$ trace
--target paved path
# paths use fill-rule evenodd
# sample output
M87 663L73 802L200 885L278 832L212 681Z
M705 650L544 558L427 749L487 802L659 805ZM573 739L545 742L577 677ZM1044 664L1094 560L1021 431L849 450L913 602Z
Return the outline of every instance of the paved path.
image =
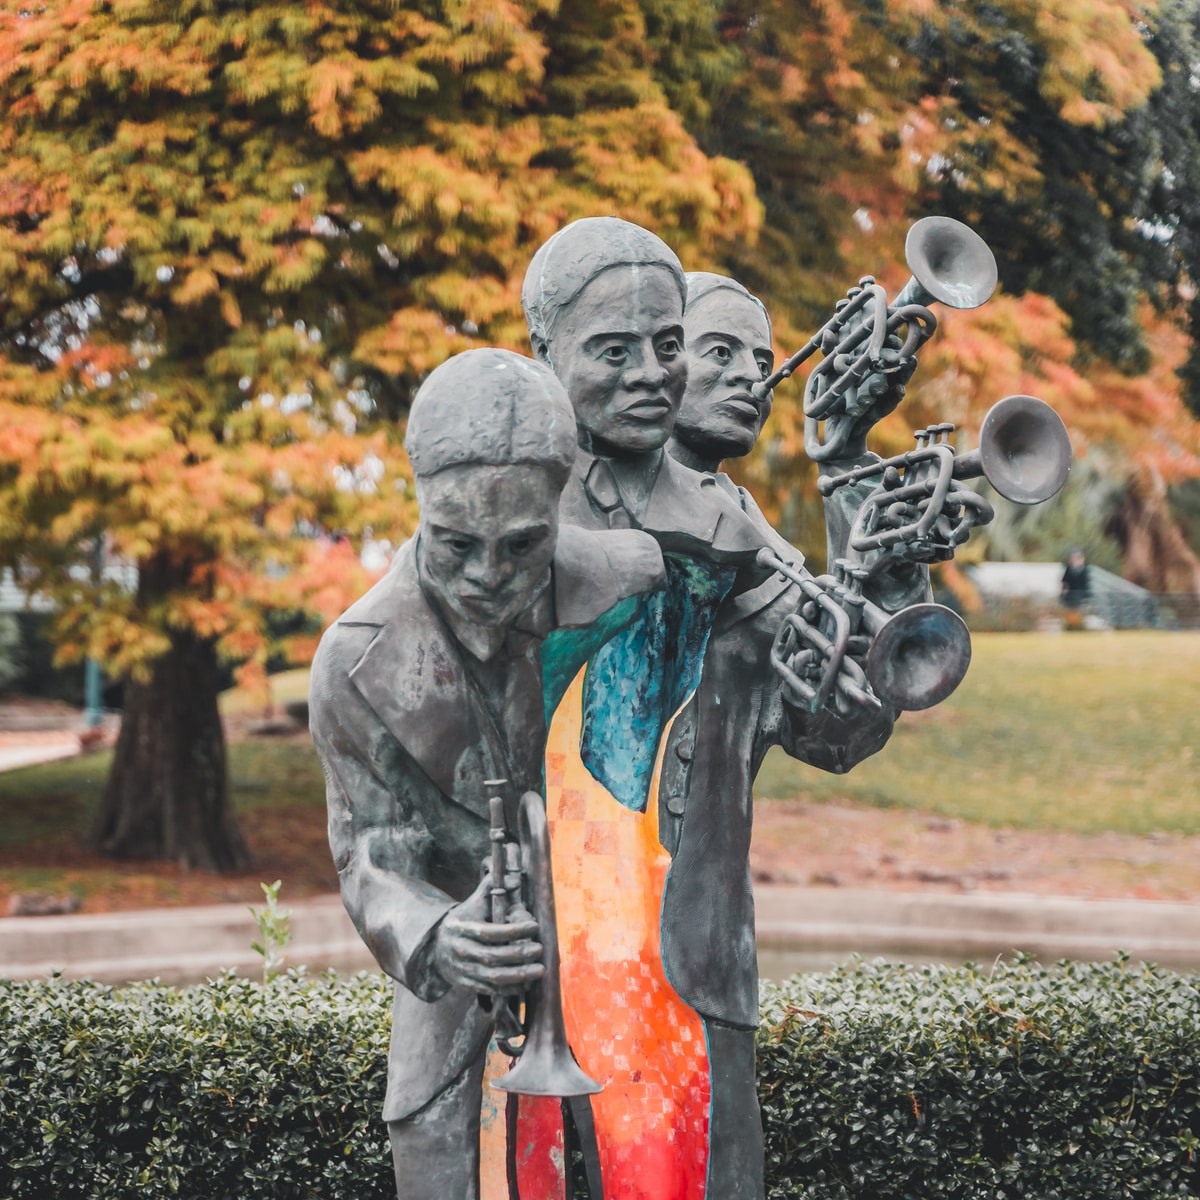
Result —
M34 764L75 756L80 753L80 743L78 733L64 730L32 730L28 731L0 731L0 772Z
M1110 959L1120 949L1138 960L1200 972L1200 906L1143 901L1098 901L1004 894L940 895L771 886L756 889L759 940L764 977L777 978L798 969L824 969L856 952L902 960L987 961L1015 950L1030 951L1048 963L1059 958ZM243 904L119 913L0 919L0 976L38 979L59 968L69 977L87 977L114 983L157 977L169 983L197 983L230 967L252 977L261 971L261 959L249 946L256 936L254 920ZM335 896L291 904L293 941L286 951L288 965L349 970L375 967Z

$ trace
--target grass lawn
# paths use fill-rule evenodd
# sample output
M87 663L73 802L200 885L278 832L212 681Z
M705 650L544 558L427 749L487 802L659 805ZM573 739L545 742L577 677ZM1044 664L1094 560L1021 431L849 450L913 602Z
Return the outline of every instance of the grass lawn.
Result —
M956 693L935 710L904 715L884 751L839 778L797 764L775 749L766 760L755 789L762 797L787 798L806 791L812 799L845 798L877 806L907 808L996 825L1086 832L1200 834L1200 634L1145 631L1103 633L974 635L972 668Z
M326 838L324 782L317 754L308 740L258 739L232 742L228 748L232 802L254 861L248 870L223 876L183 870L173 863L114 862L87 851L85 839L98 804L111 759L109 752L0 773L0 914L13 893L75 894L87 911L230 902L261 904L260 883L282 878L284 901L337 890L337 882Z
M1200 634L1112 633L975 635L972 670L956 694L932 712L904 715L886 749L842 778L817 772L773 750L760 774L756 791L762 801L755 844L770 839L771 817L788 818L791 808L768 802L798 797L935 814L971 823L1060 832L1061 837L1096 833L1200 835ZM306 737L235 739L228 748L233 805L255 861L251 869L231 877L181 872L174 864L112 863L85 850L84 840L102 791L111 756L103 753L0 773L0 912L7 894L20 891L74 891L89 909L227 901L260 902L259 881L285 879L284 900L337 889L325 835L324 784L317 756ZM272 681L275 704L306 694L307 673L293 672ZM233 692L222 698L222 710L230 717L255 711L254 701ZM860 842L873 836L869 823L853 835ZM788 837L783 849L794 856L802 849ZM811 842L811 819L800 821Z
M111 751L0 773L0 850L72 834L86 836L100 800L111 761ZM230 743L228 750L232 803L239 816L267 807L309 807L324 810L324 780L316 753L308 742L260 739Z

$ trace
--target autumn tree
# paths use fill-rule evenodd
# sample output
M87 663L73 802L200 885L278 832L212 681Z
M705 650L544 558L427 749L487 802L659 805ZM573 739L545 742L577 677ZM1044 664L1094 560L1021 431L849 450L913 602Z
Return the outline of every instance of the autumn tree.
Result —
M0 558L55 603L63 656L94 655L127 680L123 723L93 840L111 855L164 857L207 868L235 868L248 858L227 804L223 740L216 701L219 662L263 659L263 614L273 606L335 613L363 583L353 549L364 530L399 540L415 517L398 437L414 383L447 355L476 343L524 346L518 290L533 249L567 219L611 210L659 229L699 267L722 245L753 240L759 212L746 170L700 150L671 104L702 96L682 60L654 50L694 34L712 49L695 69L719 68L722 52L707 5L614 3L559 7L551 0L302 3L202 0L43 0L0 12ZM88 573L96 547L138 569L132 592ZM607 29L622 70L604 84L596 50Z
M1193 276L1190 182L1195 176L1194 68L1186 70L1198 8L1194 0L1136 7L1119 0L1057 0L1044 4L834 0L814 6L785 0L741 4L727 4L724 30L744 55L744 69L723 89L701 138L709 149L742 157L753 171L765 214L761 237L726 260L732 270L769 300L783 344L799 345L859 274L875 273L894 295L908 275L900 253L909 222L932 211L956 216L976 228L995 250L1001 279L998 297L977 313L939 312L941 331L925 353L905 406L878 431L880 447L894 453L911 444L907 431L925 419L953 419L971 435L990 403L1011 391L1035 391L1060 409L1075 435L1078 454L1097 453L1128 503L1157 505L1164 494L1154 479L1170 482L1196 473L1198 441L1176 371L1194 356L1194 331L1179 325ZM798 385L778 390L773 435L742 473L771 497L790 531L812 545L817 506L801 450ZM1133 570L1134 553L1126 567L1152 587L1192 577L1186 563Z

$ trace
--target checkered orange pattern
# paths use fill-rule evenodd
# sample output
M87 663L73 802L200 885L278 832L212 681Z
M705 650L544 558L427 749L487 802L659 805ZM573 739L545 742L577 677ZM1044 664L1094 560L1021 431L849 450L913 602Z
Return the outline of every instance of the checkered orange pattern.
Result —
M607 1200L704 1200L707 1168L710 1079L706 1041L701 1018L682 1001L666 979L661 960L659 914L670 859L658 840L657 771L646 813L634 813L617 802L592 776L579 756L582 703L582 672L568 691L552 720L546 755L547 800L562 967L564 1013L570 1044L583 1069L605 1087L592 1101ZM557 1101L522 1098L518 1139L520 1194L533 1200L556 1200L565 1195L562 1131ZM481 1200L506 1200L504 1096L487 1085L512 1064L492 1046L485 1075L481 1137Z
M656 793L651 795L645 814L624 809L590 774L579 756L583 673L567 692L552 721L546 756L547 799L563 977L564 1010L569 1040L582 1068L605 1086L592 1100L607 1200L703 1200L708 1156L709 1072L705 1035L701 1018L682 1001L666 979L661 960L659 921L663 890L670 859L658 840Z

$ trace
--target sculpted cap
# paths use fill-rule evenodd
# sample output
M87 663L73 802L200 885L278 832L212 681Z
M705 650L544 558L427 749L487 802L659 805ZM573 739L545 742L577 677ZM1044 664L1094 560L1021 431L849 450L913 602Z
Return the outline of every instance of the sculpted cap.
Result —
M640 226L616 217L582 218L564 227L541 246L532 259L525 275L522 292L522 302L533 345L550 342L558 315L575 300L586 285L605 269L626 266L663 266L672 273L680 292L681 300L686 300L686 287L682 267L677 256L658 236Z
M532 464L548 467L566 481L576 454L576 422L563 385L547 367L524 356L503 349L481 348L460 353L436 368L419 387L409 415L405 444L416 478L426 477L453 466Z

